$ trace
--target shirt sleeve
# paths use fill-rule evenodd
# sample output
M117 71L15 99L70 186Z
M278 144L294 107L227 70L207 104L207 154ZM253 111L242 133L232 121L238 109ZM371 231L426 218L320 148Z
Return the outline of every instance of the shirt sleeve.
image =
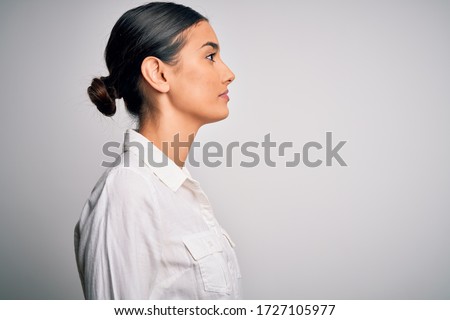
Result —
M90 214L84 226L82 243L84 243L83 258L84 262L82 279L85 299L149 299L158 271L158 267L161 256L160 217L154 209L154 192L150 181L131 169L120 168L111 171L95 203L91 203Z

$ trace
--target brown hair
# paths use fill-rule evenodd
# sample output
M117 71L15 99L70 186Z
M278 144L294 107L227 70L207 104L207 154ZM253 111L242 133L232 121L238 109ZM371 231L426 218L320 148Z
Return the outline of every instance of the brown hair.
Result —
M176 64L176 56L185 44L185 39L182 35L183 31L201 21L209 20L192 9L182 5L169 2L152 2L127 11L117 21L113 28L104 53L106 63L110 76L94 78L87 92L92 102L97 106L98 110L106 116L113 116L116 111L116 99L123 98L126 108L131 115L137 117L142 121L147 115L151 116L155 109L150 106L143 107L146 100L140 86L142 80L141 71L142 61L148 56L154 56L165 62L173 65Z

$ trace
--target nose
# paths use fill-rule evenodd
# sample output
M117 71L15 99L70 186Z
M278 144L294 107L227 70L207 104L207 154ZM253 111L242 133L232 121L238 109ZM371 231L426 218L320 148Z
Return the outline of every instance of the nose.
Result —
M231 70L224 62L224 66L223 81L224 83L229 84L234 81L235 77L234 73Z

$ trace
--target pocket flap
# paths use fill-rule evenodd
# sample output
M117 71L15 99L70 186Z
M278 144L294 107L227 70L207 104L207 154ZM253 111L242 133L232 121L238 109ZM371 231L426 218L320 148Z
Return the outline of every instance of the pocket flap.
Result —
M210 232L204 233L195 234L184 238L183 241L188 250L194 259L198 260L208 255L212 254L216 252L221 252L222 250L218 237L214 234Z

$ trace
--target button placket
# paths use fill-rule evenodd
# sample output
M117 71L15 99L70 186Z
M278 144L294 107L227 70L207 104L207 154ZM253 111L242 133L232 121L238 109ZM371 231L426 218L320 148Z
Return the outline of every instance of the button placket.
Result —
M203 218L207 224L211 229L216 230L216 226L217 224L213 214L212 208L210 204L209 200L206 195L202 190L198 182L192 179L188 178L186 181L189 186L194 192L195 196L197 199L200 205L200 210Z
M231 265L230 269L232 270L234 275L236 275L237 279L242 277L239 264L236 253L234 249L235 245L228 233L222 227L222 233L226 241L227 245L228 243L227 250L230 259L229 262Z

